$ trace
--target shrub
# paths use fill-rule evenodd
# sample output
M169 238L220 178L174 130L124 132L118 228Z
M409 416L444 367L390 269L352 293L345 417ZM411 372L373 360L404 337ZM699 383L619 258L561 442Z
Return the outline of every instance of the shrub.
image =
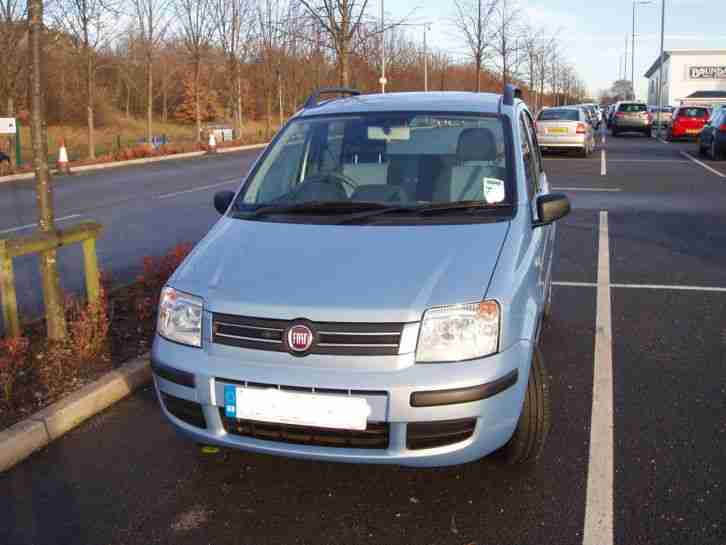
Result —
M77 299L69 297L66 303L68 330L68 338L67 343L77 362L85 362L90 361L102 354L107 346L107 340L110 322L107 299L102 285L99 302L85 304Z
M2 391L4 401L8 404L12 403L13 393L15 385L20 373L27 365L28 348L29 344L27 338L13 338L5 340L0 339L0 387Z

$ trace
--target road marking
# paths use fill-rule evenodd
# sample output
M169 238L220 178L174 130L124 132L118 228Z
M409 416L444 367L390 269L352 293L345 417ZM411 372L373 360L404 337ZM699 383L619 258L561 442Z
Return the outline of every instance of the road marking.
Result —
M596 188L574 187L552 187L556 190L567 191L580 191L601 192L618 192L623 190L620 188Z
M0 234L5 234L19 231L31 228L37 227L37 223L32 223L34 224L29 224L6 229L4 230L0 230ZM65 221L81 217L81 214L72 214L74 215L65 216L60 218L56 218L55 221L58 222Z
M164 199L186 194L207 190L222 186L227 185L234 183L240 183L241 178L236 178L234 179L224 180L224 181L209 185L186 190L179 191L165 194L157 195L156 199Z
M613 545L613 481L614 475L613 406L612 345L609 240L607 211L600 211L596 317L592 411L591 417L589 458L583 545Z
M606 150L602 148L601 153L601 176L606 176L607 172L606 161Z
M681 150L680 153L683 156L687 158L691 161L701 166L707 170L713 173L722 178L726 178L726 174L723 173L698 160L689 154Z
M688 161L675 159L614 159L610 158L608 162L635 163L641 163L639 162L649 163L653 162L658 163L667 163L671 162L676 163L688 163Z
M639 289L658 290L667 291L671 290L713 292L726 293L726 287L701 286L683 285L640 284L612 283L609 288ZM570 287L584 287L593 288L599 285L593 282L584 282L552 281L553 286Z

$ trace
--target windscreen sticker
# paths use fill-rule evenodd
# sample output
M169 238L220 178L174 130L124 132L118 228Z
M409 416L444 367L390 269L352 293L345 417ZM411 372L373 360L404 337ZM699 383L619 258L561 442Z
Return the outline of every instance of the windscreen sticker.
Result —
M482 181L484 197L487 203L491 204L502 203L505 199L505 185L503 180L494 178L484 177Z
M228 417L236 417L236 387L233 385L224 385L224 392L225 414Z

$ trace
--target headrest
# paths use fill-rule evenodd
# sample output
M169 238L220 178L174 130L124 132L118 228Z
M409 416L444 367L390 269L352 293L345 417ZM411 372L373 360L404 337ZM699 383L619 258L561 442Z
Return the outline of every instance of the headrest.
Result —
M463 162L474 161L479 162L496 161L497 157L497 150L496 141L493 133L490 129L484 128L468 128L463 130L459 136L457 148L457 158L459 162Z

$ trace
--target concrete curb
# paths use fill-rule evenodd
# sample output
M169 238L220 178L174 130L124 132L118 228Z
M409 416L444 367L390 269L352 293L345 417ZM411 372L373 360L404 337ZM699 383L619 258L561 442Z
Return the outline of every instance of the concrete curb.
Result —
M166 155L158 157L145 158L122 161L103 163L71 167L73 173L131 166L178 159L192 158L207 155L206 151L197 151L185 153ZM224 148L217 148L217 153L229 153L256 149L265 147L268 143L257 144ZM0 184L24 180L34 179L35 174L33 172L0 177Z
M151 380L151 372L148 354L123 365L119 368L107 373L99 379L5 430L0 431L0 473L4 472L61 436L92 416L100 412L128 395Z

